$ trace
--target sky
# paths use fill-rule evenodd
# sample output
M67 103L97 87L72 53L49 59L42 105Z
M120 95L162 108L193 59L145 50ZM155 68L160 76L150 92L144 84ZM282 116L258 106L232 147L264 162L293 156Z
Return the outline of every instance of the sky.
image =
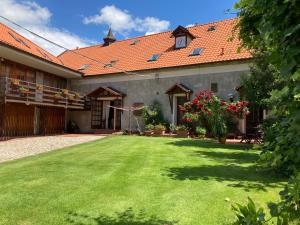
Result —
M235 14L229 14L224 11L232 9L236 0L211 0L207 1L203 0L129 0L69 0L0 0L0 14L41 35L52 41L71 49L93 45L101 43L110 26L117 39L120 40L132 37L152 34L168 30L175 29L178 25L187 26L215 21L235 17ZM0 18L0 22L7 24L18 32L40 45L44 48L56 55L64 51L6 22Z

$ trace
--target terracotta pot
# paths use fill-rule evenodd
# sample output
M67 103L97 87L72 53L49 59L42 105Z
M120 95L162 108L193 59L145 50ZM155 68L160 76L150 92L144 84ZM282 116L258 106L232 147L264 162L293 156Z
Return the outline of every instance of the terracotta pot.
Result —
M218 141L219 139L219 143L224 144L226 143L226 137L219 137Z
M149 131L144 131L145 136L152 136L153 132L154 131L147 130Z
M189 132L185 130L178 130L177 132L176 130L177 137L188 137L189 136Z

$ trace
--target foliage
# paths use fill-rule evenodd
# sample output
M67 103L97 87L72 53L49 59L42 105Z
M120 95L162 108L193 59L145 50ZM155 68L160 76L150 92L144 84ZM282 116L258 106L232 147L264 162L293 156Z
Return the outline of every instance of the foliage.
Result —
M300 217L300 172L296 177L292 177L289 182L285 187L280 193L281 202L277 203L278 204L273 203L269 203L270 212L272 216L277 218L279 224L288 224L289 221L294 221L299 219Z
M171 133L175 133L176 131L176 125L174 124L170 124L169 127Z
M178 126L176 127L176 131L189 131L189 128L183 125Z
M200 136L205 136L206 132L206 129L203 127L198 126L197 128L196 126L196 134Z
M235 225L261 225L266 224L265 215L263 208L257 208L257 207L254 202L249 196L247 205L243 205L236 203L231 205L231 207L234 212L237 219L234 224Z
M300 153L299 155L300 143L299 135L300 131L300 103L299 99L300 93L300 32L300 26L299 22L300 14L300 5L298 0L275 0L271 1L259 0L241 0L235 5L239 12L239 21L237 26L240 30L239 37L242 41L243 46L247 48L256 54L263 54L270 65L274 66L275 70L281 72L275 75L276 81L275 85L267 88L270 97L268 99L272 108L273 115L277 116L275 126L284 129L284 132L279 132L275 138L268 139L262 148L269 153L264 155L264 159L270 159L270 164L276 168L280 168L288 173L292 172L291 167L299 167L300 163ZM262 82L267 82L265 86L269 85L264 76L260 79L257 75L257 83ZM289 160L292 164L285 163ZM276 83L281 84L276 87Z
M122 131L122 135L129 135L129 130L127 129L123 129Z
M142 110L143 117L145 122L145 125L151 124L153 125L164 124L165 126L166 122L162 112L161 105L158 101L154 101L152 105L145 107Z
M241 117L245 116L248 112L247 103L246 101L228 102L222 100L215 95L210 91L201 91L192 101L185 103L181 110L185 112L185 119L187 122L191 122L195 120L207 121L207 125L212 133L214 137L225 137L227 133L226 119L228 116L228 114L233 114Z
M154 125L150 124L147 124L145 127L145 128L147 131L151 131L154 130Z
M158 131L162 131L166 130L166 127L164 125L160 124L154 126L154 130Z
M279 87L279 73L277 69L271 64L267 60L266 56L263 55L263 53L256 53L254 56L254 64L250 66L250 73L242 77L241 85L239 90L241 98L251 102L250 106L249 104L250 109L254 109L262 107L266 109L272 106L268 105L270 104L269 99L271 96L271 91L275 88Z

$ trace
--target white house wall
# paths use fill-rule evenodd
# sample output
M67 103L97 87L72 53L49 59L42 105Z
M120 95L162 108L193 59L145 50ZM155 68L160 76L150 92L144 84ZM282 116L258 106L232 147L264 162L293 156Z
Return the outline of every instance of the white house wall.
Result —
M218 91L217 95L225 99L228 99L228 94L234 94L237 96L235 89L240 83L241 75L249 71L249 64L245 63L233 64L210 66L203 67L203 66L188 68L179 68L157 71L151 71L142 74L145 76L129 75L115 75L99 76L77 80L73 80L71 83L72 89L76 90L82 93L89 93L101 86L109 86L126 94L124 101L124 106L132 106L133 103L144 103L146 106L152 104L154 100L158 100L162 104L162 108L165 118L171 123L173 118L168 95L164 93L176 83L181 83L193 90L193 96L203 90L209 90L211 86L211 83L218 83ZM71 112L69 118L78 124L82 132L90 132L91 121L90 112ZM128 129L128 113L124 112L122 115L122 129ZM132 119L132 129L137 129L137 124L135 119ZM142 122L141 117L138 122Z

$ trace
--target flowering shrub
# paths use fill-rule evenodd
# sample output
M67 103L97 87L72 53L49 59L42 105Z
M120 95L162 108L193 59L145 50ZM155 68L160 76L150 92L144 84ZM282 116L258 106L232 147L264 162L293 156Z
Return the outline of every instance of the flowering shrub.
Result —
M206 120L212 132L215 137L225 137L227 133L226 119L225 118L227 114L235 115L241 118L249 113L247 106L249 102L243 101L227 102L219 98L210 91L202 91L191 101L186 103L179 109L185 112L184 119L185 122L190 123L196 120Z

